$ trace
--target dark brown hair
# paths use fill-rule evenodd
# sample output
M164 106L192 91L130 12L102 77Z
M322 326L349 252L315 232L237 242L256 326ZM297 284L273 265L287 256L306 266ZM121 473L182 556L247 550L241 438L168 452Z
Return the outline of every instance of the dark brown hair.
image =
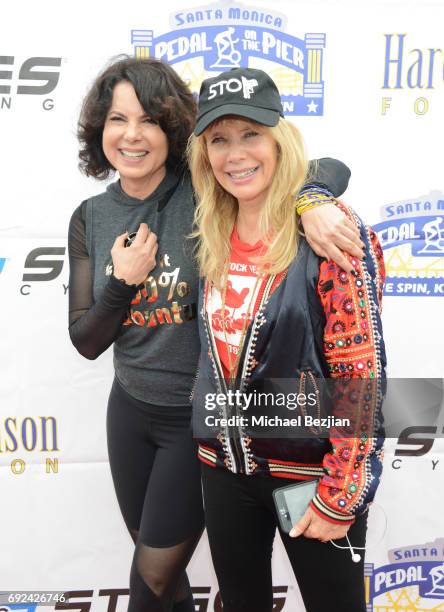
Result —
M116 84L123 81L131 83L139 101L145 112L158 123L167 136L169 149L167 164L175 169L184 163L187 142L195 124L196 104L193 96L184 82L168 64L153 58L138 59L120 56L99 75L84 100L78 124L77 136L80 144L79 157L79 167L86 175L101 179L107 178L114 169L105 156L102 147L102 135L106 117L112 102L113 91Z

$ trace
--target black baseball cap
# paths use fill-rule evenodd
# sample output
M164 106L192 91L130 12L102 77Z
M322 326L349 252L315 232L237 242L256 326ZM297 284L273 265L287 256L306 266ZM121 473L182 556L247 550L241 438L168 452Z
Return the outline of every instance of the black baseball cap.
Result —
M200 135L213 121L227 115L238 115L270 127L277 125L280 116L284 116L280 95L275 83L266 72L258 69L248 68L235 68L220 74L216 77L205 79L202 83L199 95L197 124L194 131L195 135Z

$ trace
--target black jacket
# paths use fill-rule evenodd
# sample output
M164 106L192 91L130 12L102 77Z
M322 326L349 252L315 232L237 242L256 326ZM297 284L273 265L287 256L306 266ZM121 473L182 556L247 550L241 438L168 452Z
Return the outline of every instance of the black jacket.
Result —
M222 371L205 305L208 287L202 280L198 315L201 352L193 396L193 424L195 435L199 440L199 457L206 464L239 473L299 479L320 479L317 495L311 504L314 510L330 521L338 523L351 522L355 514L363 510L374 495L381 471L381 390L385 375L385 354L379 309L384 275L382 253L375 234L357 218L353 217L360 229L361 238L366 244L366 256L363 262L354 261L356 274L345 274L338 266L317 257L305 240L301 240L297 254L286 273L270 277L261 297L259 308L248 329L233 390L258 397L259 392L276 394L283 390L301 392L316 398L311 405L299 410L299 416L324 416L330 416L351 415L351 426L340 434L334 426L322 433L317 427L287 427L281 418L297 417L296 412L290 414L286 406L266 405L267 421L282 423L280 430L253 424L255 410L232 396L230 405L218 406L218 411L208 410L208 398L216 394L227 394L228 389ZM339 384L348 385L357 378L360 386L346 402L344 391L326 389L325 378L340 378ZM265 415L262 405L255 412Z

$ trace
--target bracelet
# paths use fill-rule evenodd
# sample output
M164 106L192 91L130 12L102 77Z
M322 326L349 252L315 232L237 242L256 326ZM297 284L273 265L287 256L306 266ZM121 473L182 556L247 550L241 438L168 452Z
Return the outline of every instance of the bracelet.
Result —
M296 211L298 215L302 215L305 212L312 209L322 205L335 203L335 198L322 192L318 192L313 190L309 190L311 191L304 193L297 198L296 199Z

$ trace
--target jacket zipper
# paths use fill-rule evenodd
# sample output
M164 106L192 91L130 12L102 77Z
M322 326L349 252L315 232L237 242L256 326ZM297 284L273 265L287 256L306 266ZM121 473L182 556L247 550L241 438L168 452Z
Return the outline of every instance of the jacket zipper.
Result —
M256 337L259 323L262 319L262 310L268 298L270 288L275 280L275 276L270 276L263 290L258 306L256 314L253 320L252 327L247 346L242 366L241 376L240 380L241 384L241 392L246 385L247 367L254 352L255 346L252 346Z
M194 395L195 390L196 386L200 371L200 367L198 366L193 382L192 387L189 398L190 403L193 401Z

